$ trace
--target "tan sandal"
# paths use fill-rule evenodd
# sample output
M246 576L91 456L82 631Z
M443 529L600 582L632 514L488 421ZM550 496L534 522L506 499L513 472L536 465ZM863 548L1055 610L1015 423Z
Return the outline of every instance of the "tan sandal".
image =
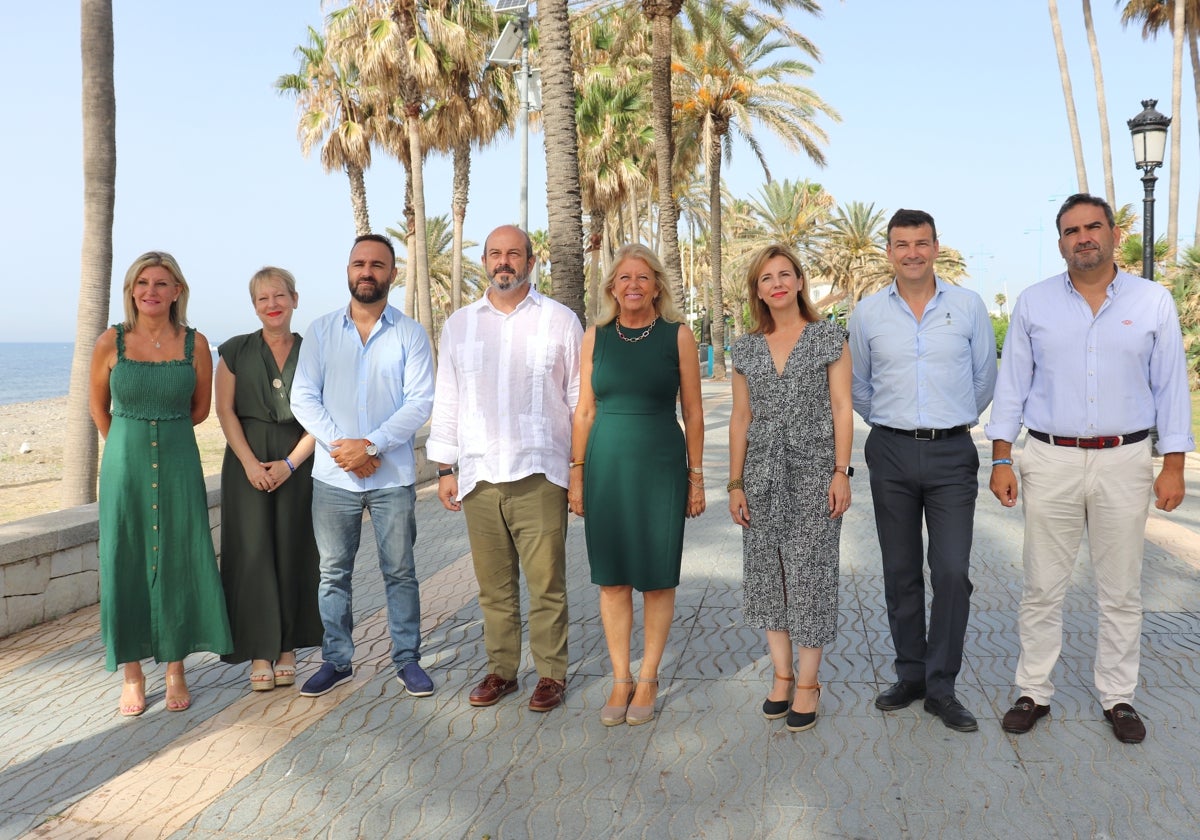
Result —
M630 704L627 709L625 722L631 726L638 726L652 721L655 715L655 706L653 700L650 705L636 705ZM657 687L658 683L658 678L646 679L639 677L636 682L640 683L651 684Z
M616 726L626 722L629 703L632 699L635 691L635 681L632 676L622 679L614 678L613 682L617 685L627 684L631 686L625 703L621 705L606 705L601 709L600 720L604 726Z
M179 712L187 710L191 704L191 697L183 674L166 674L166 707L168 711Z
M145 692L145 678L143 675L140 679L132 681L126 680L123 685L121 702L119 708L119 712L122 716L131 717L139 716L144 713L146 709ZM128 688L133 686L137 686L137 693L140 694L140 700L135 700L132 702L126 702L125 697L125 693Z

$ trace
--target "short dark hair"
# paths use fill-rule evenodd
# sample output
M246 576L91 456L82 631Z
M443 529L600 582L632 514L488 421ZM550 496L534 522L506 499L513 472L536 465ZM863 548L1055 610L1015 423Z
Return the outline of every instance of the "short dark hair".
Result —
M352 248L365 241L379 243L385 246L391 255L393 267L396 265L396 255L394 246L390 238L379 234L371 233L356 236Z
M1115 216L1112 207L1102 198L1086 193L1078 193L1068 197L1058 211L1056 218L1056 230L1060 237L1062 233L1060 221L1063 215L1078 205L1084 204L1102 208L1110 228L1115 228Z
M903 208L896 211L889 221L887 227L887 239L890 245L890 236L892 229L896 227L909 228L919 227L923 225L929 225L935 242L937 241L937 234L936 225L932 216L925 211Z

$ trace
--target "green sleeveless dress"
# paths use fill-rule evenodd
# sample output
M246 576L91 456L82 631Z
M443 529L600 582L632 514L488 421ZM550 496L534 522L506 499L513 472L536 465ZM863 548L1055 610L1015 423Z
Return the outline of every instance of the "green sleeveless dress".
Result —
M592 385L596 401L596 413L585 454L584 483L585 536L593 584L604 586L629 585L640 591L673 588L679 584L687 493L686 453L684 436L675 411L679 389L678 329L684 326L659 320L646 338L633 342L620 339L612 322L596 330L593 357ZM625 335L642 332L625 329Z
M176 661L195 651L227 652L232 648L221 584L209 526L206 491L191 416L191 398L197 381L193 362L195 330L186 330L185 359L162 362L144 362L126 359L123 327L116 325L118 360L111 372L112 423L104 447L99 486L99 550L101 633L106 649L106 667L111 671L121 664L152 657L159 662Z

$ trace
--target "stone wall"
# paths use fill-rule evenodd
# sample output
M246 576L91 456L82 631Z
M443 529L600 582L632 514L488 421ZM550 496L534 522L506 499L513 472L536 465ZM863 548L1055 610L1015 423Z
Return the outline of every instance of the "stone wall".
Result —
M98 546L98 505L94 503L0 525L0 638L13 633L97 603L99 599ZM209 524L215 547L220 547L220 483L218 474L206 478L209 512ZM418 485L436 478L436 465L425 461L424 450L427 428L418 433L416 453Z

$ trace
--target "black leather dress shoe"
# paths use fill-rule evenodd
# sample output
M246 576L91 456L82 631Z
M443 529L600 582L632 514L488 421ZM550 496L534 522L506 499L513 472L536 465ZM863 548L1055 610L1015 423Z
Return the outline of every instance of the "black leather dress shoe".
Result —
M875 700L875 707L880 710L889 711L899 710L907 707L915 700L925 697L926 688L923 682L901 680L878 694Z
M940 718L946 727L961 732L970 732L978 730L978 725L974 716L951 694L944 697L936 698L930 697L925 699L924 706L925 711L935 715Z

